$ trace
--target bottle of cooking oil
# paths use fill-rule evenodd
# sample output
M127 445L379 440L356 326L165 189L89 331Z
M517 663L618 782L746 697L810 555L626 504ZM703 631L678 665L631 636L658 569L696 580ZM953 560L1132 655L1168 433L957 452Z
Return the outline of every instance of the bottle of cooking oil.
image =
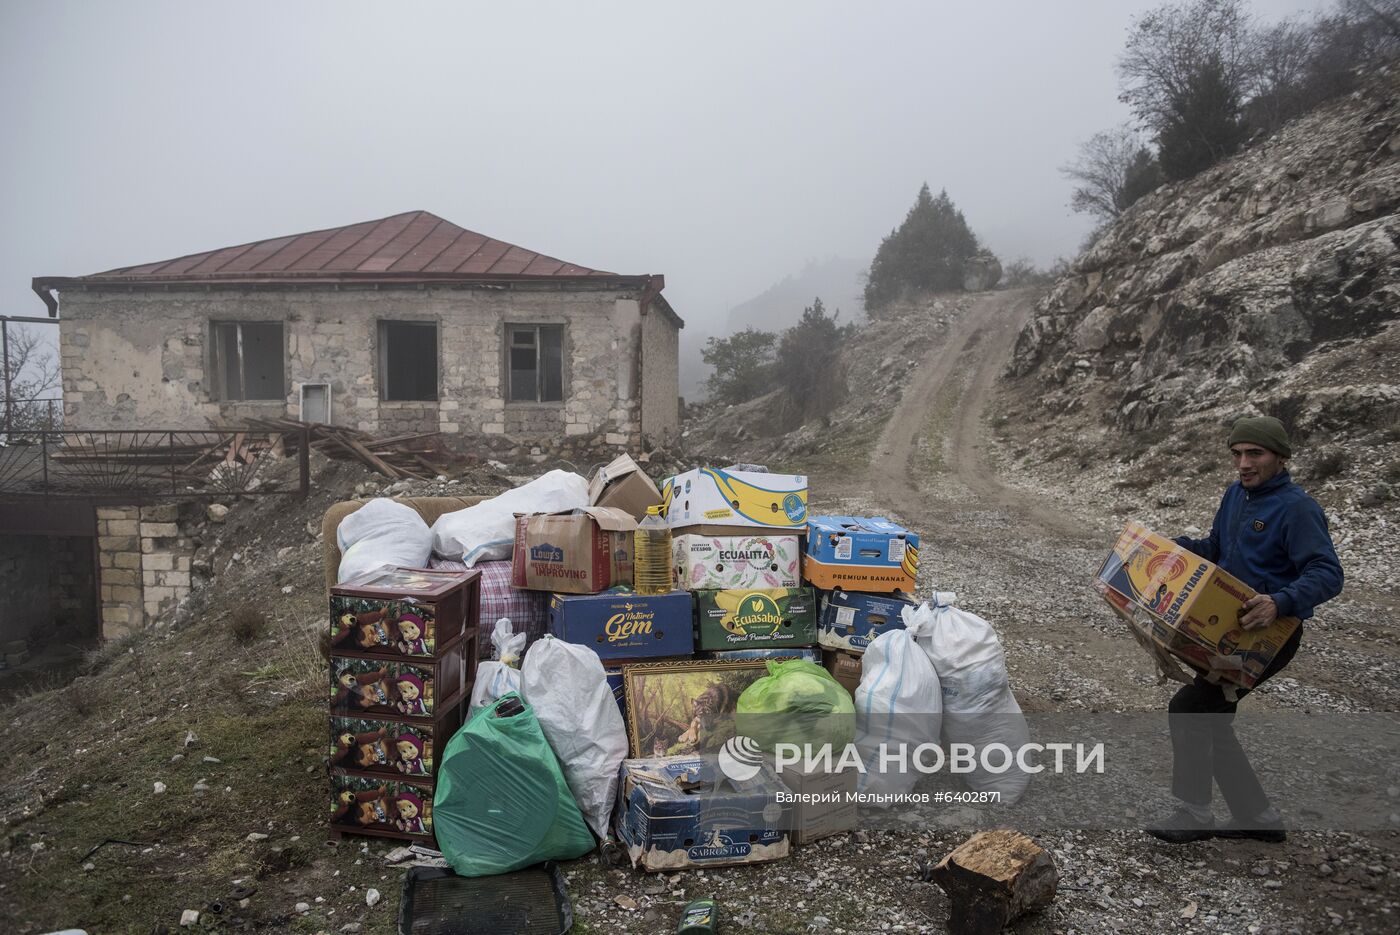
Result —
M634 561L634 588L638 593L646 595L666 594L674 590L674 576L670 527L660 514L660 506L648 507L647 514L635 532Z

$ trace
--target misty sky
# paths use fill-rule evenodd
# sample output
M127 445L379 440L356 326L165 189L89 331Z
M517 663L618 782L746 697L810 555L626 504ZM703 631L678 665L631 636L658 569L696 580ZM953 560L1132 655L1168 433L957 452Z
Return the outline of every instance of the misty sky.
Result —
M470 229L573 262L626 274L665 273L671 304L696 332L722 329L725 311L818 257L868 258L909 207L922 181L947 190L980 238L1005 260L1024 254L1043 265L1074 250L1090 223L1067 209L1071 185L1057 173L1085 137L1127 119L1112 66L1134 15L1156 4L1139 2L853 3L544 3L74 2L0 0L0 313L41 316L46 309L28 286L35 275L74 275L424 208ZM1322 4L1255 0L1255 13L1269 20Z

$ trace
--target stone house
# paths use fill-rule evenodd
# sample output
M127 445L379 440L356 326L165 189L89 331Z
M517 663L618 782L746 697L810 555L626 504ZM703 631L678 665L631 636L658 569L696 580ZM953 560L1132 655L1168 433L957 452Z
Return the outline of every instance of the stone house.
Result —
M335 229L294 235L84 276L36 278L33 287L60 323L65 427L72 430L196 429L234 425L246 417L277 416L346 425L375 434L439 431L469 439L473 447L599 448L665 441L678 428L678 331L684 325L663 296L661 275L618 275L560 261L466 230L421 210ZM172 502L125 504L105 499L0 503L0 591L16 595L15 607L0 610L0 662L22 665L32 643L60 632L75 640L116 637L140 628L188 596L197 567L189 521L193 513Z
M434 431L533 444L571 441L630 446L675 434L679 420L678 331L684 325L663 296L661 275L619 275L560 261L459 227L428 212L416 211L338 228L287 236L84 276L35 278L33 288L59 318L65 425L73 429L200 428L234 424L246 416L281 416L346 425L373 433Z

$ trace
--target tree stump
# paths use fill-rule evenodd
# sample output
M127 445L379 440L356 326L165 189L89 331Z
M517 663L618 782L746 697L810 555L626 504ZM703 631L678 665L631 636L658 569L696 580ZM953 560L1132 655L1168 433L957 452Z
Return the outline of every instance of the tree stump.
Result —
M1050 904L1056 893L1058 874L1048 853L1025 835L1006 829L977 833L945 857L933 871L934 881L945 891L951 903L947 930L953 935L996 935L1015 919Z

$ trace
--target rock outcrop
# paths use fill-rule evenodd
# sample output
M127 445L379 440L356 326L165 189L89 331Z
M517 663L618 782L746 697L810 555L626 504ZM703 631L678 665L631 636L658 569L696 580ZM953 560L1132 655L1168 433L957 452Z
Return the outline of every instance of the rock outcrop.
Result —
M1194 414L1216 421L1246 411L1272 412L1304 436L1364 432L1397 423L1397 360L1393 338L1400 302L1400 69L1372 75L1356 93L1323 106L1249 149L1190 180L1161 188L1139 201L1088 250L1045 296L1018 341L1007 375L1044 414L1095 411L1102 426L1116 432L1169 431ZM1353 366L1358 355L1370 365Z
M977 292L989 290L995 287L1000 280L1003 272L1000 262L994 254L984 249L967 260L964 266L963 287L966 291Z

